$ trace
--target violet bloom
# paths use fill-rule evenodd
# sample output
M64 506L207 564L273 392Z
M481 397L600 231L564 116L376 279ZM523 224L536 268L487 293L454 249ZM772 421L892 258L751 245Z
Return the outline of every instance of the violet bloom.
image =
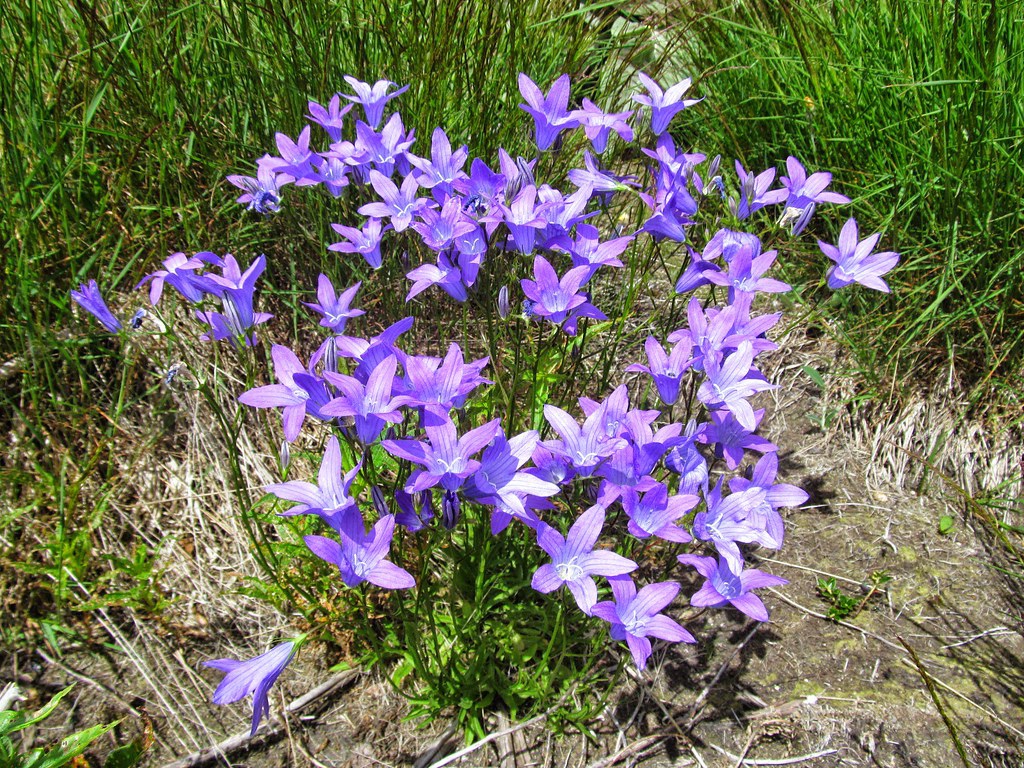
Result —
M339 241L328 246L328 250L346 253L358 253L362 255L372 269L379 269L382 263L381 248L380 250L382 230L381 220L377 218L369 218L361 230L334 223L331 224L332 228L348 241Z
M525 186L515 197L509 206L499 201L494 210L479 221L486 224L504 222L508 228L516 249L523 254L533 253L537 231L548 223L542 212L545 206L537 207L537 189L533 184Z
M329 136L331 142L341 141L344 122L343 118L352 108L353 104L348 104L344 108L340 108L340 94L336 93L331 99L327 109L315 101L308 101L309 114L307 118L321 126Z
M787 171L789 175L781 177L780 181L787 190L786 209L780 223L795 221L791 234L795 236L800 234L813 210L812 206L822 203L833 203L842 204L851 202L848 197L834 192L825 191L832 179L832 174L827 172L815 172L808 177L802 164L794 157L787 157Z
M358 209L359 214L380 218L389 217L396 232L400 232L409 227L415 214L427 205L429 200L414 196L419 186L415 176L411 174L405 177L400 190L392 181L377 170L371 170L369 176L371 185L383 201L368 203Z
M856 219L850 218L843 226L836 246L818 240L819 247L824 254L835 263L828 271L827 279L829 287L835 290L856 282L870 288L887 293L891 290L881 276L891 270L899 262L899 254L892 252L872 253L881 235L876 233L858 242L858 229Z
M614 601L605 601L595 604L592 614L610 623L610 634L613 639L626 641L638 669L644 670L652 652L651 637L673 642L696 643L695 637L673 619L660 613L675 599L681 586L674 582L663 582L646 585L638 593L631 577L610 579Z
M292 350L282 345L272 345L272 358L276 377L280 383L262 386L247 391L238 397L239 402L254 408L282 408L283 428L286 441L292 442L297 438L307 413L307 403L310 399L310 392L294 380L297 374L308 374L307 370Z
M412 223L411 227L419 233L424 244L433 251L442 251L450 247L457 238L479 230L477 224L463 213L460 198L450 197L445 200L440 212L430 208L424 208L418 213L422 221Z
M391 177L396 169L405 176L409 169L409 162L407 152L415 140L413 130L406 134L401 116L395 112L379 134L361 121L357 121L356 128L357 139L356 146L361 151L360 158L363 164L370 163L385 176Z
M304 540L308 548L319 558L338 567L345 584L350 587L357 586L365 581L386 589L407 589L415 586L415 579L407 571L385 559L389 553L394 534L395 520L393 514L382 517L367 534L362 519L357 516L345 517L345 524L339 532L341 543L329 538L320 536L305 536Z
M408 397L391 397L397 365L397 358L391 354L374 367L365 384L352 376L326 371L324 375L328 382L337 388L340 394L321 408L321 414L332 417L350 417L354 419L356 435L361 444L368 445L378 438L386 423L398 423L404 419L398 409L408 404Z
M562 246L571 256L574 267L585 266L589 269L588 278L585 283L594 275L599 267L604 266L619 268L624 266L618 256L622 254L633 240L635 236L628 235L601 242L599 238L599 232L597 228L589 224L579 223L576 227L576 240Z
M636 490L627 490L622 497L622 506L629 518L628 530L635 538L646 539L653 535L664 540L679 543L689 543L692 539L689 533L674 523L696 506L700 500L698 496L691 494L668 495L667 487L661 483L657 483L641 496Z
M589 476L597 465L619 450L627 445L627 441L619 437L610 437L605 431L604 421L607 405L602 406L588 416L582 427L566 412L547 403L544 407L545 418L562 439L545 441L541 444L545 449L556 455L568 459L581 476Z
M679 493L684 495L695 494L708 483L709 475L707 462L696 446L696 441L700 439L706 427L704 424L699 425L692 419L686 426L682 437L682 441L673 446L665 456L665 464L668 469L680 476L678 489Z
M354 514L359 517L355 499L350 494L351 487L361 467L361 462L343 475L343 469L340 445L337 437L333 435L329 438L319 471L317 484L304 481L289 481L266 486L265 490L280 499L294 502L298 504L281 513L281 517L308 514L315 514L336 530L340 530L344 516Z
M436 285L440 287L450 296L457 301L462 302L468 300L468 293L460 268L454 264L448 256L442 253L438 255L438 264L423 264L407 273L406 277L414 282L406 297L406 303L428 288Z
M550 593L563 585L567 586L582 611L591 616L597 600L597 588L593 575L599 575L607 577L624 575L633 571L638 567L636 563L611 551L593 551L605 521L605 507L594 505L584 512L572 525L566 538L556 530L543 522L539 527L537 535L538 544L551 558L552 562L541 566L534 574L531 584L533 589L544 594Z
M761 622L768 621L769 614L761 599L749 590L787 584L788 580L753 569L745 569L738 574L733 571L725 560L716 560L715 558L684 554L676 557L681 564L693 566L706 580L701 589L690 598L690 605L697 607L706 607L719 608L730 604L750 617Z
M763 454L777 451L777 446L755 433L765 412L764 408L753 411L754 422L753 429L748 429L741 424L732 412L716 410L711 412L711 421L705 424L703 432L696 438L700 442L714 446L716 456L725 458L727 469L733 470L738 468L743 459L746 450L753 450Z
M361 281L343 291L339 296L330 280L326 275L321 273L318 279L317 303L302 302L304 305L323 315L320 325L339 334L343 332L348 319L365 314L364 310L351 308L351 303L361 286Z
M610 133L613 129L625 142L631 142L633 138L633 130L626 121L633 113L629 111L614 113L606 113L589 99L583 98L583 108L572 112L571 117L577 119L584 128L585 135L591 142L595 152L601 154L605 151Z
M707 379L698 389L698 397L702 403L713 409L726 408L734 414L737 420L745 429L752 431L757 427L752 408L746 399L756 393L775 388L765 380L756 369L752 369L753 351L750 342L743 341L737 349L726 357L724 363L720 363L716 357L706 358L704 363Z
M179 252L172 255L163 261L163 269L158 270L146 276L136 285L136 290L151 281L150 294L151 304L155 306L161 297L163 289L165 283L171 285L187 300L196 303L202 300L204 294L207 290L208 283L202 276L196 275L194 271L205 266L203 259L198 255L192 258L186 257L184 253Z
M318 155L319 160L313 177L318 183L322 183L333 197L339 197L349 184L348 173L349 167L340 159L332 155Z
M222 260L214 254L206 252L206 260L222 266L222 276L210 273L203 276L208 281L206 290L221 298L223 312L196 312L196 317L211 326L211 332L202 336L202 340L228 340L235 346L240 339L248 347L256 344L255 326L266 322L273 317L270 313L256 313L253 304L256 281L265 269L266 257L261 254L243 273L233 255L227 253Z
M226 673L213 695L213 702L220 705L234 703L249 695L253 695L253 713L250 737L255 735L262 717L270 714L268 695L269 689L292 659L299 644L297 641L287 641L265 653L247 661L241 661L230 659L218 659L206 661L204 665Z
M70 290L70 296L76 303L95 317L109 333L117 333L124 327L119 319L114 316L107 306L94 279L80 285L78 290Z
M531 520L523 500L528 496L546 498L559 493L559 486L520 469L529 460L539 440L539 432L531 430L507 440L500 430L490 445L485 448L481 456L479 468L470 477L463 491L466 498L498 507L492 514L492 533L499 533L514 516L530 525Z
M580 123L567 110L570 80L568 73L561 75L552 85L546 96L526 74L520 73L518 79L519 89L527 104L518 105L533 117L535 122L535 141L540 152L552 146L562 131L578 127Z
M425 406L424 422L440 424L447 420L449 409L463 405L467 396L479 385L493 383L479 375L490 359L485 357L466 364L461 346L452 342L444 359L427 356L407 356L402 363L406 373L402 392L407 396L409 405Z
M243 194L237 198L236 202L246 205L247 209L265 215L279 212L281 197L279 188L296 180L291 174L277 172L279 161L266 155L258 161L256 178L242 175L230 175L226 178L231 184L243 190Z
M765 491L765 499L761 507L755 512L763 517L765 530L772 541L772 548L781 548L784 535L782 517L777 513L779 509L785 507L798 507L808 500L809 494L799 487L784 483L775 483L778 466L778 457L774 451L763 456L751 470L749 479L745 477L732 478L729 482L729 488L734 493L740 493L755 487Z
M463 196L463 210L474 216L479 216L486 213L495 204L499 192L503 190L505 178L501 173L497 173L491 170L484 161L479 158L474 158L471 163L469 176L463 174L452 182L452 186L457 193Z
M786 199L788 193L785 189L769 190L775 178L776 172L774 168L768 169L757 175L746 171L739 160L735 160L735 168L740 184L740 198L736 213L737 219L745 219L753 213L763 207L780 203Z
M587 301L587 295L578 292L582 283L590 273L589 267L583 266L571 268L560 280L549 262L539 254L534 261L534 280L525 279L521 280L521 286L528 299L534 302L533 309L534 314L545 317L557 326L569 317L571 313L604 319L603 315Z
M495 437L500 427L500 419L496 419L459 437L455 426L449 418L437 425L426 424L425 430L429 443L408 439L384 440L381 445L392 455L423 466L411 474L405 486L407 492L418 492L439 484L447 491L456 491L463 485L467 478L480 468L480 462L471 457L479 452Z
M374 131L378 127L383 116L383 110L386 103L407 90L409 86L403 86L391 94L387 93L390 88L396 84L387 80L379 80L373 86L349 76L344 78L355 91L356 95L341 94L346 98L353 102L361 104L364 110L366 121Z
M781 281L763 276L776 260L777 253L774 249L760 254L760 243L747 242L729 253L728 272L709 271L704 274L711 283L729 287L729 301L733 302L739 293L783 293L791 290L791 286Z
M433 132L431 143L431 156L430 160L409 156L410 163L421 172L418 178L421 187L432 189L434 198L440 203L444 201L444 198L454 192L453 181L467 175L461 170L468 156L468 148L464 145L453 153L450 141L442 128L436 127Z
M692 527L693 535L699 540L712 542L720 554L735 572L739 572L742 565L742 557L737 543L758 543L773 549L775 540L765 528L762 506L765 496L764 489L753 487L739 493L733 493L723 498L721 477L715 487L705 491L705 510L695 516Z
M649 336L644 344L650 367L634 363L626 367L626 372L644 372L652 377L660 398L664 404L671 406L678 400L683 373L693 364L692 345L688 339L681 341L673 347L671 353L667 355L661 344L653 336Z
M307 125L300 133L295 142L285 134L280 132L275 134L276 142L280 154L280 158L275 158L275 170L289 175L295 178L296 186L307 186L317 183L311 163L315 153L309 148L310 136L310 126Z
M652 108L652 120L651 124L652 132L657 135L663 134L667 129L670 122L677 113L701 101L703 97L699 99L682 99L683 95L688 91L692 83L692 78L686 78L678 83L663 91L660 85L644 73L640 72L638 77L650 95L633 95L633 100Z

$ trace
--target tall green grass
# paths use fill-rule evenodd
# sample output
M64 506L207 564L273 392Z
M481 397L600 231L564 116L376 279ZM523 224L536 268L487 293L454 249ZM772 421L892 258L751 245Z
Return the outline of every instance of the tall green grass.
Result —
M832 242L847 214L858 217L863 235L882 230L882 249L902 252L901 267L891 275L894 293L880 316L878 296L849 292L839 300L846 327L866 373L877 376L915 372L922 376L951 363L966 383L992 393L990 385L1014 385L1024 359L1024 209L1021 204L1024 180L1024 3L1014 0L831 0L712 1L676 7L683 43L674 63L680 70L703 74L701 85L709 97L699 114L704 120L699 140L702 150L738 157L757 171L792 153L810 169L834 171L836 187L856 200L854 206L823 212L832 223L818 221L816 235ZM802 278L816 282L822 270L820 254L808 252Z

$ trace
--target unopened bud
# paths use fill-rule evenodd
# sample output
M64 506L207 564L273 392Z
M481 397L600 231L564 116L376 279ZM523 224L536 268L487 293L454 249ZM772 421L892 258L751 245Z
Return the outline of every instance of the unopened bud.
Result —
M290 452L290 445L287 440L283 440L280 446L279 457L280 468L282 477L286 475L290 462L291 457Z
M442 505L442 523L446 530L453 530L457 524L460 516L461 508L461 503L456 491L446 490L444 494Z
M371 488L371 495L373 504L379 516L384 517L390 514L390 512L382 489L377 485L373 485Z
M499 290L498 301L498 309L499 315L504 321L509 315L510 311L509 294L509 290L507 285L503 285Z

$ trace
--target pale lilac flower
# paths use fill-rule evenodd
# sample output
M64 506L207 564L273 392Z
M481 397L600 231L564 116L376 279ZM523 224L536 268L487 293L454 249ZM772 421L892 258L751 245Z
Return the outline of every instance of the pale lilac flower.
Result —
M547 594L564 585L568 587L581 610L590 616L597 601L597 588L593 576L598 575L607 577L624 575L636 569L637 563L611 551L593 551L605 521L605 508L599 505L594 505L584 512L572 525L566 538L548 524L541 523L537 533L538 544L551 558L552 562L541 566L534 574L531 585L536 591Z
M319 558L338 567L345 584L350 587L357 586L365 581L386 589L407 589L415 586L415 579L407 571L385 559L389 553L394 533L395 519L392 514L379 519L368 534L365 530L363 520L357 516L348 516L339 532L341 543L323 536L305 536L304 540L308 548Z
M485 448L481 456L479 469L470 476L468 484L462 489L466 498L500 507L492 513L492 533L500 532L513 516L529 524L530 520L524 500L528 496L546 498L559 493L559 486L520 469L530 458L539 440L539 432L532 430L515 436L508 441L500 430L490 445Z
M467 478L480 468L480 462L471 457L479 452L495 437L500 427L500 419L496 419L459 437L455 426L449 418L438 424L428 424L424 427L429 443L409 439L383 440L382 447L394 456L421 465L424 469L417 469L409 477L405 487L407 492L418 492L439 484L446 490L455 492L463 485Z
M363 106L367 124L375 130L379 125L383 115L383 110L386 103L407 90L409 86L403 86L391 94L387 93L390 88L396 84L387 80L379 80L373 86L349 76L344 78L355 91L356 95L341 94L346 98Z
M765 490L753 486L740 493L733 493L722 498L722 478L718 482L713 489L705 490L705 510L696 514L692 527L693 535L699 540L712 542L720 554L735 572L739 572L743 559L737 543L758 543L769 548L775 548L775 539L766 529L762 505L765 499Z
M297 375L309 373L292 350L282 345L272 345L272 357L276 377L280 383L257 387L247 391L238 397L239 402L254 408L282 408L283 427L285 439L289 442L295 442L308 411L307 404L311 396L308 389L295 379Z
M892 252L872 253L881 235L876 233L858 242L858 229L856 219L850 218L843 226L836 246L818 240L819 249L836 264L829 268L827 279L829 287L835 290L856 282L870 288L887 293L891 290L881 276L891 270L899 262L899 254Z
M207 661L204 665L226 673L213 695L213 703L221 705L236 702L249 695L253 695L253 713L250 737L255 735L263 715L269 716L270 708L268 694L270 688L293 657L297 646L296 641L287 641L265 653L247 661L240 661L226 658Z
M462 170L468 156L468 148L464 145L453 152L450 141L443 129L437 126L433 131L431 145L431 159L409 156L410 163L421 171L418 180L421 187L431 189L438 203L444 202L445 197L454 193L453 183L460 178L468 178Z
M414 130L406 134L400 114L394 113L380 133L361 121L357 121L356 126L358 158L365 164L370 162L375 169L387 177L391 177L397 168L403 176L409 169L409 159L408 150L415 141ZM344 150L343 146L338 146L336 151Z
M109 333L118 333L123 327L121 321L113 315L107 306L102 296L95 280L89 280L88 282L80 285L78 290L72 290L70 294L71 298L84 309L94 316Z
M339 439L333 435L329 439L318 474L318 484L305 481L289 481L266 486L264 490L283 500L292 501L298 504L279 514L283 516L315 514L336 530L340 530L344 516L352 514L358 515L355 498L351 496L350 489L361 467L361 462L344 474Z
M281 199L280 188L296 179L288 173L279 173L277 169L279 161L265 154L258 162L256 178L240 175L229 175L226 180L245 192L237 198L236 202L247 205L247 209L266 215L279 212Z
M781 223L795 221L791 234L795 236L801 232L814 210L813 206L822 203L833 203L842 204L851 202L848 197L834 192L825 191L832 179L832 174L827 172L815 172L808 177L802 164L793 156L788 156L787 161L787 171L789 175L781 177L780 181L787 190L786 207Z
M440 212L430 208L423 208L418 214L421 221L413 222L411 227L419 233L424 244L433 251L442 251L450 247L457 237L463 236L479 230L477 224L463 213L460 198L450 197L445 200Z
M718 560L712 557L705 557L685 554L677 556L678 561L685 565L692 565L706 580L701 589L690 598L690 604L696 607L708 607L719 608L730 604L755 620L763 622L768 621L769 614L761 599L749 590L787 584L788 580L753 569L746 569L737 574L724 559Z
M324 375L328 382L338 389L339 395L321 408L321 414L332 417L352 417L355 423L356 437L365 445L369 445L379 436L386 423L398 423L404 419L398 409L408 404L408 398L401 396L393 397L392 393L397 365L397 358L390 354L374 367L365 384L352 376L326 371Z
M663 91L660 85L644 73L640 72L638 77L650 95L634 95L633 100L652 108L652 118L651 127L654 134L663 134L674 116L684 109L694 105L703 99L683 99L683 95L688 91L692 83L692 78L686 78L678 83Z
M592 614L610 623L610 633L613 639L626 641L635 662L640 670L644 670L652 652L651 637L673 642L696 643L695 637L673 619L660 613L675 599L681 586L674 582L663 582L646 585L638 593L631 577L609 579L615 601L605 601L595 604Z
M438 255L437 264L425 263L407 273L406 277L414 282L405 299L406 303L428 288L436 285L457 301L462 302L468 300L468 294L463 276L459 267L454 264L448 256L442 253Z
M626 372L643 372L651 376L662 402L671 407L678 399L682 376L693 363L692 352L692 343L687 339L682 340L673 347L671 353L667 354L655 337L649 336L644 344L650 366L635 364L627 365Z
M163 261L163 268L146 276L136 286L136 290L151 281L150 294L151 304L155 306L159 301L165 283L171 285L187 300L198 304L207 290L208 282L204 277L195 274L195 269L201 269L205 264L199 253L193 258L186 257L184 253L178 252Z
M775 388L764 379L759 372L752 368L753 352L751 344L744 340L737 349L726 357L724 363L720 363L715 357L705 359L704 363L707 379L698 389L698 397L707 407L715 409L726 408L734 414L737 420L746 430L753 431L756 427L752 406L745 399L756 393Z
M550 404L544 404L544 417L562 439L545 441L540 445L555 455L565 457L582 476L590 475L596 466L620 449L626 446L626 440L618 437L609 437L605 430L605 415L608 405L603 405L588 416L582 427L566 412ZM533 461L537 463L536 454Z
M518 79L519 89L527 104L519 104L520 108L526 111L535 119L536 139L537 148L542 151L552 147L561 131L577 127L581 123L567 111L570 79L568 74L563 74L554 82L546 96L540 90L536 84L524 73L520 73Z
M740 198L736 213L737 219L745 219L753 213L763 207L780 203L784 201L788 194L786 189L769 190L776 176L776 168L770 168L755 176L752 172L748 173L740 162L736 159L735 168L740 184Z

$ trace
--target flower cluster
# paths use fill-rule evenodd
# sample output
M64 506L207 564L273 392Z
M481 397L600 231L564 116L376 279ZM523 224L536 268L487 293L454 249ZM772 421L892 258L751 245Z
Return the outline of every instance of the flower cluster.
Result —
M627 364L621 374L635 374L600 400L578 397L579 418L555 404L544 404L542 428L517 432L499 417L474 426L467 422L467 403L486 391L488 358L473 359L455 342L440 357L414 353L400 342L414 321L404 317L373 338L346 335L360 283L340 291L322 274L310 307L328 334L306 363L287 345L272 345L275 382L252 388L237 397L245 406L280 410L284 439L294 443L309 423L325 447L316 483L294 479L265 488L288 505L281 515L316 515L326 534L304 536L310 554L336 567L345 587L415 588L414 576L390 559L392 550L433 525L454 530L470 508L486 512L493 536L519 525L538 545L532 588L543 595L565 588L582 614L605 621L613 639L625 642L638 668L647 667L653 640L695 643L694 637L667 612L686 585L691 607L732 607L761 622L769 616L755 590L785 581L745 565L745 548L783 546L783 509L805 503L806 492L777 480L779 448L757 433L764 413L751 399L774 387L758 368L758 357L777 348L767 336L781 315L755 312L756 295L789 291L789 285L766 275L778 257L749 229L762 207L785 205L781 220L795 237L807 226L819 204L850 202L828 189L830 173L808 173L793 156L776 190L774 168L755 174L735 164L735 180L722 178L720 159L678 149L668 128L678 114L701 100L684 98L689 79L665 89L643 73L636 102L648 110L608 112L589 100L571 111L569 77L559 77L546 94L523 73L518 81L539 150L589 142L582 164L567 174L571 190L537 179L537 163L499 150L496 164L473 158L439 127L432 132L429 157L412 154L415 137L396 112L385 120L385 104L404 90L383 79L372 86L346 77L356 95L335 94L327 107L309 102L309 123L294 139L277 134L277 155L260 158L255 177L229 176L243 191L237 202L263 215L279 211L284 186L324 186L330 195L362 195L361 221L332 225L342 240L326 246L339 254L359 254L373 270L382 267L391 233L410 232L421 242L428 259L408 271L408 301L434 286L461 303L478 289L487 258L501 251L533 270L519 285L526 314L573 336L590 320L606 320L590 289L645 237L685 255L675 290L689 295L685 325L645 342L646 361ZM213 338L254 345L254 328L271 317L253 310L254 283L266 265L262 255L243 273L233 257L203 252L191 258L177 253L146 279L154 306L168 284L190 303L216 298L221 309L196 312ZM858 242L853 218L843 228L838 246L820 245L835 263L827 278L833 288L855 282L886 291L881 275L896 264L896 253L871 254L879 235ZM254 729L266 704L266 690L294 652L283 646L250 663L216 662L228 675L214 699L227 702L255 692ZM607 544L631 538L668 549L704 580L699 587L671 570L655 574ZM643 175L619 175L600 163L614 133L622 143L645 136ZM603 234L590 218L613 209L621 197L642 202L645 213L635 230ZM92 284L72 297L114 333L121 329ZM694 243L695 224L704 216L731 218L702 243ZM370 466L371 447L387 452L399 470L385 479ZM694 393L685 423L674 416L685 392ZM351 118L342 98L361 106L363 119ZM500 293L501 317L508 317L509 288ZM320 150L311 147L313 128L326 139Z

